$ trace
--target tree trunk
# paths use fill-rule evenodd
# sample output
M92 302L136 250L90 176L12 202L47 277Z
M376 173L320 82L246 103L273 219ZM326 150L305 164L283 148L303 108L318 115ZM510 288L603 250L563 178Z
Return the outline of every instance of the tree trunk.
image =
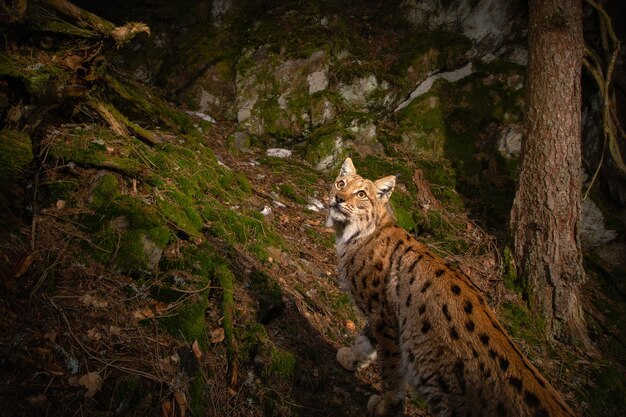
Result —
M544 318L548 337L576 340L588 347L589 342L581 306L581 287L585 277L578 233L581 209L581 89L580 80L583 49L581 0L530 0L526 112L526 134L522 145L521 168L518 188L511 213L511 231L519 275L525 281L524 290L532 310Z

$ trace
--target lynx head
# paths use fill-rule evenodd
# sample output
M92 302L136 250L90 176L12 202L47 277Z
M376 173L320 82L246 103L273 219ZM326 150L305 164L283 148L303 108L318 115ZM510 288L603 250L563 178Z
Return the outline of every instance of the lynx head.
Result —
M395 185L396 176L389 176L373 181L367 180L356 174L356 171L351 159L347 158L344 162L330 192L329 205L329 215L326 223L326 227L334 227L337 234L337 243L343 243L356 236L363 237L371 233L384 221L392 218L389 200Z

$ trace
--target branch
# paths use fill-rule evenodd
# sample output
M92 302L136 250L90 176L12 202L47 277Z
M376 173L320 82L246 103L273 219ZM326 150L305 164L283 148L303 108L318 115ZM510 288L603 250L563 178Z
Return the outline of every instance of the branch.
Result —
M616 113L613 89L613 73L621 45L615 34L610 18L602 6L593 0L586 0L600 15L602 45L604 49L604 53L609 61L605 72L599 55L586 45L583 65L596 81L603 100L602 117L602 123L604 134L604 142L602 154L589 186L582 198L586 199L596 179L604 160L604 155L607 145L613 161L621 175L626 176L626 164L622 156L619 144L619 138L625 136ZM609 53L609 38L613 50Z
M72 18L76 21L76 25L84 29L89 30L113 39L118 46L119 46L129 41L138 33L144 32L150 35L150 30L148 26L143 23L135 22L131 22L119 27L115 26L115 24L77 6L66 0L40 0L41 3L57 11L62 14Z
M114 133L123 137L128 138L130 137L129 130L139 139L145 143L152 146L160 145L162 143L161 139L151 132L130 121L115 108L111 105L94 98L91 98L88 102L89 107L93 109L107 122Z

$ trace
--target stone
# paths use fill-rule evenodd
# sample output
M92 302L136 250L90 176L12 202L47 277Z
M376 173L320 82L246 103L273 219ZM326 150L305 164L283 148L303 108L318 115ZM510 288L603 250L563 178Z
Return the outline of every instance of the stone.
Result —
M498 140L498 151L506 158L518 157L521 151L522 131L522 127L516 124L514 125L505 126L501 131Z
M313 118L310 114L315 113L316 123L323 123L336 114L332 108L331 103L325 104L321 94L329 85L328 73L330 62L329 54L324 51L316 51L304 59L285 59L284 52L272 52L262 47L255 50L247 50L242 54L238 66L236 85L237 94L236 101L237 117L240 127L256 135L269 134L276 137L292 137L296 136L307 137Z
M462 67L451 71L439 73L430 76L416 87L411 93L408 99L399 104L394 110L395 113L407 106L416 98L427 93L432 87L437 80L442 79L452 83L460 80L474 73L471 61Z
M321 91L325 90L328 86L329 82L327 74L327 71L319 70L321 71L316 71L312 73L307 76L307 80L309 88L308 89L309 94L312 94Z
M617 231L606 229L605 224L604 217L598 206L590 199L588 198L583 201L581 211L580 236L581 244L583 248L587 249L603 245L613 240L617 237Z
M291 156L292 152L291 150L279 148L270 148L266 150L266 155L270 157L287 158Z
M509 37L513 38L519 35L519 30L526 27L525 17L517 8L514 2L503 2L499 0L453 0L449 1L433 0L404 0L402 4L403 11L408 21L421 30L434 30L441 27L458 27L464 35L473 41L478 54L497 51Z
M141 239L142 239L143 248L147 263L147 269L154 272L157 268L163 252L163 248L161 247L148 236L149 235L144 234Z

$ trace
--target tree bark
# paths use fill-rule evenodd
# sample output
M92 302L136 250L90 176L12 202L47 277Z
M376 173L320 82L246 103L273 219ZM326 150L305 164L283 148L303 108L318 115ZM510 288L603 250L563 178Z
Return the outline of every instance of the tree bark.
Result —
M525 115L526 136L523 140L519 183L511 214L511 232L513 239L513 250L531 309L545 319L546 333L550 338L569 339L590 346L581 306L581 287L585 279L580 242L578 237L581 208L581 66L584 49L582 30L582 5L580 0L530 0L527 81L527 93Z

